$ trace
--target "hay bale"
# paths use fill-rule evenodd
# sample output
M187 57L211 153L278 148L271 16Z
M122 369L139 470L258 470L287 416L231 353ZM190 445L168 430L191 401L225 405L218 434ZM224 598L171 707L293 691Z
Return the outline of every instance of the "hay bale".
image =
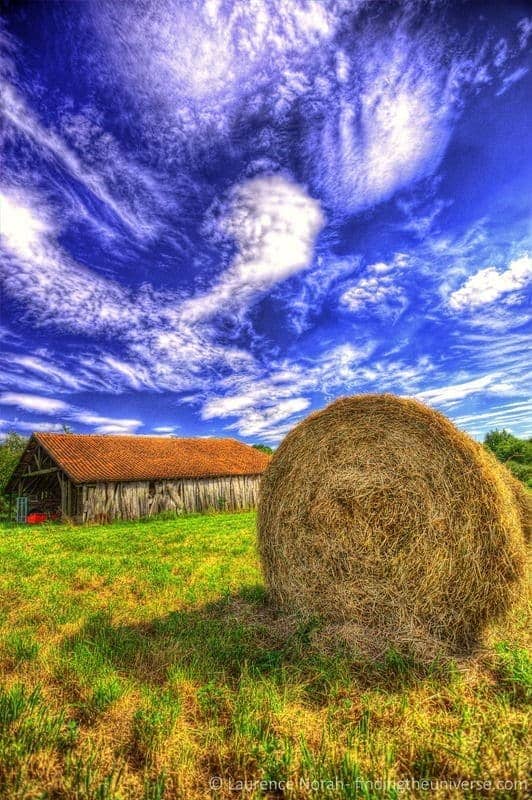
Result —
M258 517L259 551L271 598L285 610L311 615L365 632L356 643L376 648L437 640L449 651L462 652L474 647L488 623L504 615L518 592L525 569L525 547L521 519L512 488L495 460L442 415L415 401L388 395L363 395L340 399L301 422L284 439L263 476Z
M521 522L526 542L530 542L532 535L532 495L528 492L520 481L515 478L508 468L501 466L504 479L511 490L513 494L521 516Z

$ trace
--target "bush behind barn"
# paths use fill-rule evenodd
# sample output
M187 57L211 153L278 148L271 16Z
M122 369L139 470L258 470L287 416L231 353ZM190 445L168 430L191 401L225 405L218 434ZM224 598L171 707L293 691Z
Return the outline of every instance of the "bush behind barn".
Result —
M9 500L4 491L6 485L15 467L27 444L28 439L19 435L14 431L10 431L6 433L4 440L0 442L0 516L7 517L9 506Z

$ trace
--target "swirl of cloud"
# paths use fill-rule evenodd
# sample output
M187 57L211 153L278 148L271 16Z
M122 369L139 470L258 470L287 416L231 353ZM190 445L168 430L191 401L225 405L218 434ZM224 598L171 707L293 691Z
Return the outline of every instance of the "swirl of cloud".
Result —
M319 203L308 195L302 187L282 175L256 177L234 187L222 208L216 221L211 221L207 229L218 240L230 240L236 247L236 252L229 268L223 272L208 292L190 299L184 306L188 317L195 319L210 316L222 310L234 309L238 311L246 310L252 300L280 282L308 267L312 260L315 241L325 222Z
M485 41L474 43L470 36L457 43L445 22L445 4L436 4L429 15L423 2L407 2L375 10L371 2L238 0L195 0L186 4L161 0L151 4L127 3L118 15L110 3L99 3L93 20L108 57L149 120L146 130L167 147L169 138L177 157L194 161L194 148L201 150L200 164L217 154L222 140L243 166L268 161L268 168L290 169L330 208L342 214L355 213L390 198L397 191L433 173L443 157L467 87L491 81L490 68L499 73L506 68L498 49L491 59ZM161 124L153 125L154 114Z
M0 263L0 275L6 292L23 303L40 324L106 338L120 338L130 354L151 372L157 385L171 386L178 374L182 385L186 385L211 366L246 369L253 363L252 355L224 342L216 317L229 313L242 318L253 303L273 286L307 267L312 261L315 240L325 222L320 207L302 188L287 178L277 175L252 179L233 189L216 224L216 234L235 241L236 252L228 268L222 271L208 289L185 298L170 293L160 294L148 285L136 292L77 263L57 242L59 228L50 209L46 208L42 196L6 186L0 193L0 210L3 221L0 239L4 257Z

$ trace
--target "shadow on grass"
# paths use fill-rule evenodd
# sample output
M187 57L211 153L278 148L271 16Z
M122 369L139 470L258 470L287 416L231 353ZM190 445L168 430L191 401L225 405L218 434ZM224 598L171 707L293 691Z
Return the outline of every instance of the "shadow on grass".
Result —
M100 613L90 618L82 629L62 643L63 655L92 671L96 667L111 667L124 677L150 685L162 685L176 677L203 683L221 683L236 685L244 675L271 680L279 684L304 683L309 700L324 702L348 687L398 689L431 677L450 682L457 674L452 664L435 662L427 665L391 650L381 661L373 662L340 649L332 654L319 649L320 621L281 616L269 603L264 587L257 585L194 609L176 611L143 624L114 624L110 614Z

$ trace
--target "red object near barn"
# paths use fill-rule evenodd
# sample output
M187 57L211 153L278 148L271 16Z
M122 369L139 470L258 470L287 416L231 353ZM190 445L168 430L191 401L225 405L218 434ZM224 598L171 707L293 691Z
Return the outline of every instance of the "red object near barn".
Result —
M43 513L38 513L34 512L29 514L26 518L27 524L39 524L47 521L47 515Z

